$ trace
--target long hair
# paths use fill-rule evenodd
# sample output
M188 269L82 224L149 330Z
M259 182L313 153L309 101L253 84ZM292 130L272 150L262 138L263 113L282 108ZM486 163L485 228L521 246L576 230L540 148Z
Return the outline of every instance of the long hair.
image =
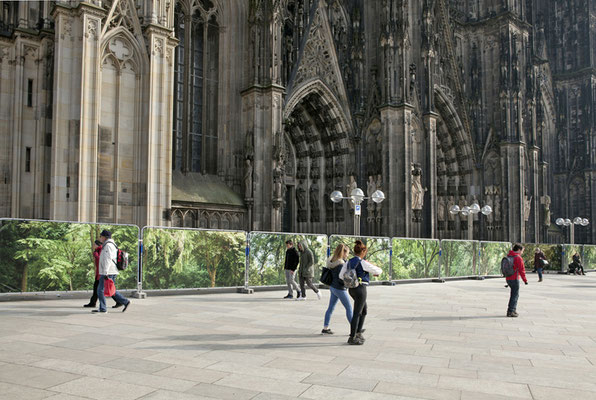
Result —
M349 250L349 249L346 245L342 244L339 244L334 251L331 258L331 262L337 261L337 260L341 259L345 259L344 256L344 252L350 251Z

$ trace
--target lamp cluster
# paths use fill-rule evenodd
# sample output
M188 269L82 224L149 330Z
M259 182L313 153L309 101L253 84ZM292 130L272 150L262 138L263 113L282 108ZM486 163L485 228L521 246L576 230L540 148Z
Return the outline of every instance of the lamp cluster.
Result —
M558 218L555 222L557 225L562 226L569 226L573 224L576 225L586 226L589 225L589 221L587 218L577 217L575 217L572 222L569 218L562 219L564 218Z
M469 206L465 206L461 208L457 205L452 206L449 211L451 214L455 214L460 213L464 216L467 216L471 214L478 214L480 211L484 215L488 215L492 213L492 209L490 206L486 205L481 208L476 202Z

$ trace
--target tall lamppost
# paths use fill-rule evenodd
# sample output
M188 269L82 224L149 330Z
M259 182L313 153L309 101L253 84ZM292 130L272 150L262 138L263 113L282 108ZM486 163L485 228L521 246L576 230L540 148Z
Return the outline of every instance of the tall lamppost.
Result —
M486 205L481 208L477 202L475 202L469 206L465 206L461 208L457 205L452 206L449 212L454 215L460 213L464 216L468 218L468 240L473 240L473 215L480 213L480 212L486 216L492 213L492 209L490 206Z
M338 203L342 200L347 199L351 200L354 205L354 235L359 237L360 233L360 228L361 206L362 201L366 199L370 199L376 203L380 203L386 198L383 192L379 190L374 191L370 198L364 196L364 192L359 188L356 188L351 191L350 197L343 197L342 191L334 191L330 194L330 198L333 202Z
M564 218L566 219L560 218L556 219L555 223L560 226L563 226L570 227L570 244L574 244L574 225L578 225L585 226L589 225L589 220L586 218L579 217L575 217L572 222L569 218Z

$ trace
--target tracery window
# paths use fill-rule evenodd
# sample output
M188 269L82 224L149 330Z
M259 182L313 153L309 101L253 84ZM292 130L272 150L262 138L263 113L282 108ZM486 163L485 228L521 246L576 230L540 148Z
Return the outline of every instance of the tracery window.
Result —
M212 2L207 0L201 0L190 15L177 5L175 16L175 33L180 42L176 49L174 79L173 158L173 170L187 171L217 174L217 144L218 134L217 127L219 32L219 25L217 21L217 11Z

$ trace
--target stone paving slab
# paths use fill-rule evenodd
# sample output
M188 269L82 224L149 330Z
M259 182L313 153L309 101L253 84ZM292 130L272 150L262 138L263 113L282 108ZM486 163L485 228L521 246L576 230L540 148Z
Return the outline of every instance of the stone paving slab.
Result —
M504 317L509 292L502 279L369 287L366 344L360 347L345 344L349 330L341 305L337 306L331 322L335 335L320 335L329 292L321 302L309 293L307 302L282 300L284 292L258 292L252 295L232 294L156 297L134 301L126 313L117 311L96 315L81 307L84 301L73 299L0 303L0 399L132 399L230 400L355 399L387 400L420 399L440 400L559 399L596 399L596 315L592 309L596 301L596 273L585 277L549 275L539 284L533 274L527 287L522 285L517 318Z

